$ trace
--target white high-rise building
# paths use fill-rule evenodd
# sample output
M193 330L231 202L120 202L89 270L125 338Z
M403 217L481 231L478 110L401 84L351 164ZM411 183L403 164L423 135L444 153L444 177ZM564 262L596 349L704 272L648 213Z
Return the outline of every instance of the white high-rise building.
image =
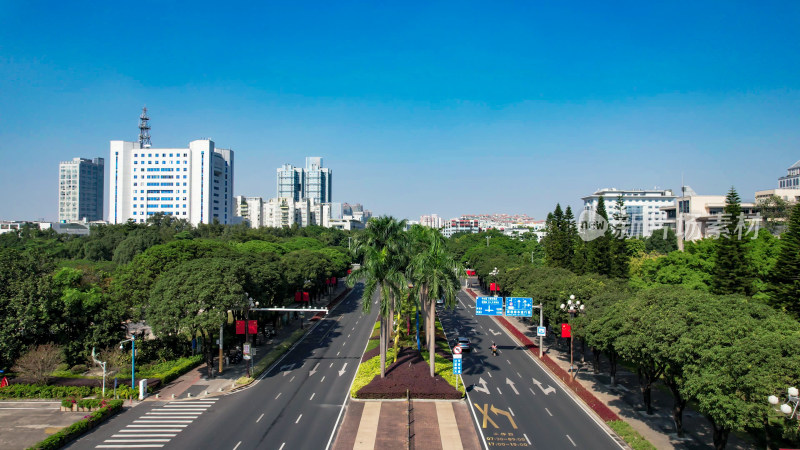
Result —
M779 178L779 188L784 189L800 189L800 161L797 161L796 163L787 169L787 175Z
M324 160L320 157L307 157L305 169L286 164L277 169L277 198L287 198L296 201L307 199L317 203L330 203L332 199L332 173L330 169L322 167Z
M215 219L222 224L232 224L235 212L233 198L234 170L234 152L229 149L218 149L212 140L196 140L189 143L189 148L152 148L136 142L110 141L110 159L109 222L116 224L132 220L141 224L150 216L160 213L186 219L195 226L201 223L212 223Z
M77 157L70 161L62 161L59 166L59 209L58 220L63 223L83 220L90 221L96 221L103 220L104 189L104 158L87 159Z
M265 226L263 218L264 201L263 201L262 197L254 197L234 196L234 211L236 216L239 216L248 221L251 228L257 228Z
M419 223L421 226L438 229L442 228L445 224L445 220L436 214L429 215L424 215L420 216Z
M649 237L653 231L663 228L668 214L660 208L673 205L676 197L671 190L645 189L621 190L613 188L605 188L597 191L591 195L583 198L585 211L595 211L600 197L603 197L609 222L612 227L622 225L627 237ZM617 200L622 195L624 209L622 213L626 218L625 224L621 224L613 217L619 214L616 204Z

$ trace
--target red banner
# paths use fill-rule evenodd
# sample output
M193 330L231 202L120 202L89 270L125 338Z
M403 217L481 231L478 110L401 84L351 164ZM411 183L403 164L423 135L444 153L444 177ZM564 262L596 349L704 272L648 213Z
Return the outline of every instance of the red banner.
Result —
M299 291L298 290L295 294L295 302L299 302L302 301L302 293Z
M571 328L570 324L566 323L562 323L561 328L561 337L563 338L567 338L571 337Z
M258 329L257 320L248 320L248 331L245 330L245 320L236 320L236 334L258 334Z
M499 291L499 285L496 283L490 283L490 291Z
M302 301L309 302L310 300L310 296L309 292L303 292L302 299Z

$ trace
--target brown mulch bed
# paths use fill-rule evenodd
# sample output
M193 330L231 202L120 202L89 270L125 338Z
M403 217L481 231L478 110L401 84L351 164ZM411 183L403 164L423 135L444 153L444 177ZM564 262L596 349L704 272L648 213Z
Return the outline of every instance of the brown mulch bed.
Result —
M380 354L380 345L364 353L361 360L362 363L367 361Z
M370 383L358 391L358 398L371 399L405 398L408 392L411 398L430 399L460 399L463 395L440 376L430 377L430 369L428 364L423 358L418 351L412 348L406 347L400 350L397 361L387 368L385 377L376 376Z

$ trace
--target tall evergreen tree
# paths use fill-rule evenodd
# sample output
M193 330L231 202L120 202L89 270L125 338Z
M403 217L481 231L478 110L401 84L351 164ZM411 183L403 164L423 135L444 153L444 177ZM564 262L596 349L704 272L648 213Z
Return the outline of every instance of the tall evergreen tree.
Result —
M742 210L740 204L740 197L732 186L726 197L726 203L723 216L724 226L716 243L716 262L712 276L712 292L719 294L741 294L750 295L752 291L752 284L753 278L748 261L743 239L745 235L742 229Z
M575 222L575 218L570 206L567 206L564 214L562 242L564 261L564 268L571 269L575 251L575 240L579 239Z
M608 222L608 218L603 197L599 197L597 207L595 211L596 219L590 226L597 230L604 230L602 234L586 243L586 272L592 272L604 275L612 275L612 269L611 244L612 236Z
M611 267L610 276L622 278L627 278L629 273L629 257L626 246L627 239L630 235L630 231L628 225L628 219L625 208L623 196L619 195L616 200L613 217L614 219L614 227L610 244L611 254Z
M567 228L563 211L558 203L554 212L548 215L546 226L546 235L544 241L545 253L547 265L551 267L564 268L569 268L571 264L571 258L568 257L568 249L565 240Z
M781 236L780 253L770 276L771 285L770 290L770 302L773 307L786 311L800 320L800 207L794 207L788 223L788 230Z

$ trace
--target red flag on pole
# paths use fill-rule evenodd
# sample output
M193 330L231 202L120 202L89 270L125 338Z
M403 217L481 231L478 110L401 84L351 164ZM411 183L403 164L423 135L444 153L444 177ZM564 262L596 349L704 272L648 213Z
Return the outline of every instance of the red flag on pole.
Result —
M258 329L257 320L248 320L248 333L251 334L258 334Z
M295 302L299 302L302 301L302 293L299 291L298 290L295 294Z
M309 292L303 292L303 301L308 302L310 301L310 296Z
M246 334L245 329L245 321L243 320L236 320L236 334Z
M570 324L566 323L562 323L561 328L561 337L563 338L567 338L571 337L571 328Z

